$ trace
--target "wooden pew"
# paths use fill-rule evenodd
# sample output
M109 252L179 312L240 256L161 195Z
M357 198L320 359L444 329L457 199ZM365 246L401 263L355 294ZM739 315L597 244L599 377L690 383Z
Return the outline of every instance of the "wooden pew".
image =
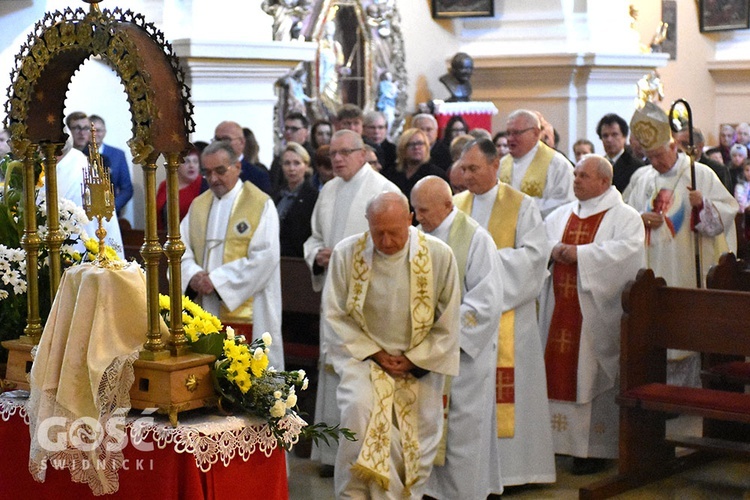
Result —
M684 349L709 354L750 356L750 338L745 312L750 306L750 294L745 292L667 287L663 279L654 277L652 270L641 270L636 280L628 285L623 295L624 314L622 318L620 392L617 400L620 405L619 475L582 488L579 492L580 498L606 498L664 477L705 460L717 452L750 456L750 445L733 432L737 424L750 425L750 394L722 390L671 386L666 384L667 348ZM713 427L704 428L703 437L666 436L666 420L669 414L697 415L713 421ZM677 457L674 450L678 446L698 451Z
M321 294L313 291L310 272L303 258L281 257L282 318L282 334L284 341L285 360L288 364L312 369L316 368L319 355L319 325Z

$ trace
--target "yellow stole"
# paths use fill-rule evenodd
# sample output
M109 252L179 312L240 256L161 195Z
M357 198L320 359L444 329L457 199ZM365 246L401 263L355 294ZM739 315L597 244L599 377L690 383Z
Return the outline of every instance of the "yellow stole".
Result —
M264 206L269 198L264 192L249 182L243 182L241 190L234 202L227 225L227 231L224 242L223 263L231 262L247 255L248 247L260 220ZM209 189L196 198L192 203L190 214L189 235L195 259L198 265L203 266L205 247L205 238L210 210L213 200L213 194ZM229 311L222 302L219 318L222 322L239 323L252 323L252 297L233 311Z
M447 242L453 251L457 263L462 299L464 294L464 288L465 270L472 239L476 229L479 225L476 221L466 214L459 210L456 214L450 229ZM436 465L441 466L445 464L445 458L447 442L448 424L448 418L450 403L450 394L452 377L446 376L443 392L443 420L444 422L443 431L434 463ZM462 324L465 321L470 321L474 318L462 318Z
M418 465L421 456L418 438L418 419L415 406L418 396L418 383L414 377L394 379L375 363L370 362L370 379L373 386L373 408L364 437L360 437L362 445L358 458L352 466L352 472L367 481L374 481L387 491L390 483L390 439L394 413L401 440L405 473L405 496L409 495L410 489L417 480ZM434 321L435 307L431 256L426 243L425 235L414 228L410 228L410 246L409 251L410 275L411 329L410 349L423 341L431 329ZM371 276L373 244L368 231L357 241L354 252L346 305L347 312L366 335L371 336L363 314L364 303Z
M554 156L556 151L539 140L537 150L520 184L520 191L530 196L538 198L542 196L546 183L548 167ZM507 184L511 184L513 161L513 157L508 154L501 159L500 166L499 180Z
M497 426L498 437L513 437L515 420L514 409L514 310L503 312L500 322L498 336L498 350L496 386ZM524 195L507 184L500 182L498 186L497 197L492 209L488 229L496 245L497 249L514 247L517 221ZM454 203L458 209L470 215L472 211L473 201L473 196L470 192L466 191L454 196Z

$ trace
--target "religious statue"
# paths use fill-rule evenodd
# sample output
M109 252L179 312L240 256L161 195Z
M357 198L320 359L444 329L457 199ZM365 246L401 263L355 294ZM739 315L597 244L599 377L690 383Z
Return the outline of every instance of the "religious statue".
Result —
M443 83L452 96L446 101L451 102L464 102L470 100L472 91L470 80L474 68L473 59L467 53L459 52L454 55L451 61L450 72L440 77L440 82Z
M301 34L301 21L309 14L310 8L310 4L308 0L263 0L261 7L263 11L273 17L273 39L276 41L287 41L299 39Z
M376 107L377 110L382 112L386 119L388 130L390 130L395 119L396 105L396 99L399 93L398 85L393 80L393 76L390 71L386 71L381 75L378 87L378 97Z
M331 112L335 113L342 103L339 88L339 78L340 74L347 74L348 69L344 64L344 52L341 43L335 39L336 29L336 22L331 20L325 24L324 36L319 42L319 63L318 67L319 75L319 92L320 98L325 107Z

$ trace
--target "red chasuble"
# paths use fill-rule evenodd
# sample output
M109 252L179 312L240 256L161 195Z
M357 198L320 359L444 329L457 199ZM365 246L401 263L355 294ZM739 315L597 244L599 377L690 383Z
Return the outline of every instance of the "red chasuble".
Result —
M565 264L555 262L553 272L553 286L555 305L551 321L545 355L545 362L549 399L576 402L578 357L582 322L582 315L577 292L577 264ZM571 214L566 226L562 239L563 244L580 245L592 243L601 222L606 212L606 210L584 219L579 218L576 214Z

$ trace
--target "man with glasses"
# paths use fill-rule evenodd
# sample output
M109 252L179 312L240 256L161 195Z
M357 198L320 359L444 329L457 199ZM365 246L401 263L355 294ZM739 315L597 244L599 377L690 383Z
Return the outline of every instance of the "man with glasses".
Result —
M529 110L519 109L509 115L506 125L509 153L500 162L500 180L535 199L543 218L558 206L576 199L573 192L573 170L569 161L560 153L540 141L541 133L541 124L537 113Z
M279 221L273 200L250 182L241 180L241 164L232 144L225 141L214 141L201 154L201 171L210 189L195 198L179 227L186 249L181 264L183 292L189 287L198 294L198 302L209 312L218 316L222 322L248 338L258 338L267 330L273 339L269 355L270 365L282 371L284 364L281 330L281 303Z
M371 198L384 191L400 192L399 188L373 169L365 160L366 154L362 137L353 130L339 130L333 135L329 150L335 178L323 185L311 218L312 233L304 245L305 259L312 272L312 283L315 291L322 291L332 250L344 238L367 230L368 226L365 216L366 205ZM326 353L327 339L326 323L321 316L320 331L320 356L318 385L316 399L315 421L335 425L340 421L336 398L339 377L332 371ZM327 476L332 475L338 446L319 443L313 446L313 458L322 462L321 475Z
M387 139L388 127L385 115L379 111L370 111L364 115L363 136L365 140L373 144L376 153L380 150L382 168L387 172L395 168L397 156L397 146Z
M73 143L73 148L83 152L87 152L87 147L91 139L90 126L89 120L86 114L80 111L76 111L71 113L67 116L65 121L66 125L70 131Z
M229 143L239 160L241 165L241 170L240 179L243 181L249 181L259 188L267 194L271 194L271 183L269 173L265 168L250 163L248 159L244 158L245 138L242 128L238 123L231 121L223 121L215 128L214 141L221 141Z
M315 152L309 140L309 121L301 112L292 112L287 114L284 120L283 136L285 145L294 142L302 145L308 152L310 158L314 158ZM282 167L280 155L275 155L270 168L270 176L273 198L279 195L284 183Z
M550 249L539 209L533 198L498 180L497 176L499 161L496 147L490 139L478 139L466 145L457 164L464 172L464 182L468 190L454 196L455 206L476 220L493 237L504 272L502 313L498 335L497 390L493 399L496 405L498 447L500 459L499 471L505 487L530 483L548 483L556 481L556 474L543 353L537 319L536 300L546 276ZM518 130L519 124L510 120L508 130ZM499 495L503 491L492 491Z

